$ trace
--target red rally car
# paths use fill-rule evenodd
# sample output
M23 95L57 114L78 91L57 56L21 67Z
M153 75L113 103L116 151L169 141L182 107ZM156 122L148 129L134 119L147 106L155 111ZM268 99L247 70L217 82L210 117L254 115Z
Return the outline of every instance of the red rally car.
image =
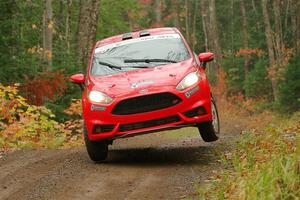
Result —
M108 152L108 147L115 139L165 130L187 127L197 127L203 140L209 142L217 140L219 133L219 120L216 105L211 94L209 83L205 73L206 63L214 59L213 52L202 53L198 56L193 52L180 32L175 28L157 28L128 33L108 38L97 42L93 49L89 63L86 77L82 74L75 74L70 77L71 81L84 87L82 102L84 121L84 135L87 151L92 161L101 161L106 159Z

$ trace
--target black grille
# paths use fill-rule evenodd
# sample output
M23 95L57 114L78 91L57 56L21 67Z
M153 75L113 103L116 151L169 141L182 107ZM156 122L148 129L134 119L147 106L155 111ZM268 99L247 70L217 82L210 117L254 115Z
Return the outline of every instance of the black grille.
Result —
M202 115L207 113L204 107L200 106L201 107L198 107L183 113L186 117L192 118L193 117Z
M154 94L137 97L132 98L124 100L118 103L114 108L111 113L117 115L126 115L135 114L153 111L167 108L175 105L181 102L182 101L180 98L173 94L169 93L157 93L159 94Z
M157 119L140 122L135 123L125 124L120 125L120 127L119 131L121 132L134 130L139 129L146 128L163 125L180 121L179 117L176 115L174 116L172 116L164 118Z

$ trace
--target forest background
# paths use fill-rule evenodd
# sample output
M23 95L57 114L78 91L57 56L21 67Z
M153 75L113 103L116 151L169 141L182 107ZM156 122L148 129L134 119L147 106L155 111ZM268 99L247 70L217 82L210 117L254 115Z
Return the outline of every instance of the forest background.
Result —
M96 41L118 34L139 30L158 27L176 27L181 31L196 54L207 51L215 52L215 60L206 68L221 116L222 133L234 133L237 126L244 130L234 150L219 153L224 167L211 178L212 184L198 193L203 199L297 199L300 195L300 166L299 149L300 121L300 0L21 0L0 0L0 160L7 152L22 148L62 148L83 145L82 132L81 99L81 91L78 86L69 83L68 76L80 72L86 73L87 62L93 45ZM226 140L226 134L220 138ZM232 138L227 138L229 144Z
M71 74L86 70L87 63L93 44L97 41L110 36L127 32L155 27L176 27L182 31L193 50L197 53L211 51L215 53L216 59L208 71L212 84L218 84L218 77L223 76L222 84L226 84L226 96L244 100L255 99L257 109L274 109L281 112L293 112L299 109L300 101L299 82L300 71L299 67L300 31L300 2L296 0L228 0L224 1L206 0L64 0L43 0L9 1L1 0L0 27L0 82L4 85L12 85L17 83L21 94L26 98L28 103L36 105L44 105L55 113L58 121L65 121L68 117L61 112L69 106L72 98L80 98L80 92L77 87L67 83L67 77Z

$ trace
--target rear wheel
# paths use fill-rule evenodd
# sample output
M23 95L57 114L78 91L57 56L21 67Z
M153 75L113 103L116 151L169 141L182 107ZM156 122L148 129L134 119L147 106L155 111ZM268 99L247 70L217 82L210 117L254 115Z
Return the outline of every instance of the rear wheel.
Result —
M218 140L219 136L220 127L219 126L219 118L217 108L215 103L213 99L212 98L211 103L212 121L199 123L197 125L198 128L201 136L204 141L207 142L212 142Z
M84 125L84 139L87 151L90 158L92 160L96 162L104 161L107 157L108 153L108 144L106 140L98 141L93 141L89 140L86 128Z

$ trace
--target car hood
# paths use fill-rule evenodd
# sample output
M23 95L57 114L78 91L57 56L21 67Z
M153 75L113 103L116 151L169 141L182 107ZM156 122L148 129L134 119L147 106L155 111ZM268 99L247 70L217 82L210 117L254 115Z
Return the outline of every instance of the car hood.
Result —
M190 72L195 71L195 69L192 58L188 60L179 63L175 63L154 67L153 68L139 69L135 70L112 75L104 76L92 76L90 80L91 80L90 89L94 89L103 92L112 97L113 97L127 93L137 90L140 90L151 87L175 86Z

